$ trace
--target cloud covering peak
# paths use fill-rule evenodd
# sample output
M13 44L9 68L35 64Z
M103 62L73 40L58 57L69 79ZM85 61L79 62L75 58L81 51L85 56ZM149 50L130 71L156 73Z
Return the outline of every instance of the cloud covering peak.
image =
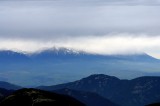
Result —
M80 50L82 50L93 53L106 54L129 53L146 52L152 54L157 57L159 57L159 51L155 48L159 47L158 41L160 33L159 26L160 28L160 15L159 8L160 0L108 0L58 0L46 0L48 1L40 0L1 0L0 3L0 49L19 50L30 52L35 52L44 48L57 47L65 47Z
M156 48L160 48L160 43L159 45L160 40L160 36L152 37L142 36L142 35L139 37L123 36L126 34L121 34L123 35L107 36L99 37L95 36L81 37L68 38L54 39L46 40L48 41L42 40L31 40L19 39L1 40L0 50L11 50L21 52L29 53L33 53L38 52L42 50L55 48L61 48L61 47L79 51L84 51L89 53L106 55L117 54L132 54L143 53L147 53L155 57L160 58L159 55L160 51Z

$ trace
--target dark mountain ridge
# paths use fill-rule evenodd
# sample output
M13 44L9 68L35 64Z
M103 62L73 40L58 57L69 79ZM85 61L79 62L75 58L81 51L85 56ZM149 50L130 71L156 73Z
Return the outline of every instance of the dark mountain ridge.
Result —
M160 90L159 92L160 87L159 82L160 84L160 77L153 77L149 76L145 77L140 77L135 79L129 80L122 80L115 77L110 76L101 74L95 74L97 75L92 75L90 76L77 81L64 84L57 85L53 86L42 86L38 88L45 90L49 90L51 91L53 90L66 88L70 89L83 91L88 92L94 92L106 98L107 98L115 103L119 104L123 106L143 106L147 104L159 102L160 100Z
M0 81L0 88L3 88L9 90L17 90L23 88L19 86L14 84L9 83L4 81Z
M34 89L23 89L16 91L12 94L10 95L0 102L0 106L85 106L84 104L73 98L69 96L63 95L58 94L45 91Z
M75 98L85 104L87 105L85 106L118 106L118 105L103 97L95 93L80 91L73 90L69 89L65 88L67 89L63 89L52 91L57 93L60 94L68 95Z

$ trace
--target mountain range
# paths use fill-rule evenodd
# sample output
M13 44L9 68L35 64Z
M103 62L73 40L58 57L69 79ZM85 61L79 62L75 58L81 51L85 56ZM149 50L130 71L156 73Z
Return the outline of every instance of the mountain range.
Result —
M57 84L70 82L96 73L101 74L106 74L119 77L120 78L130 79L135 78L141 76L145 76L149 75L156 76L160 75L159 71L160 69L159 64L160 66L160 60L154 58L144 53L145 54L112 55L108 55L92 54L81 51L77 51L64 48L52 48L54 49L50 49L31 54L21 53L22 52L4 51L0 51L0 80L3 81L7 81L18 85L25 86L33 86Z
M70 97L74 98L87 106L144 106L150 104L149 106L157 106L157 105L160 101L160 90L159 92L160 87L159 82L160 84L160 77L153 76L149 76L139 77L131 80L121 79L118 78L114 76L112 76L101 74L95 74L89 76L73 82L55 85L49 86L42 86L36 87L36 89L27 89L23 90L26 92L31 92L37 89L41 89L40 91L43 90L62 95L67 95ZM15 89L15 85L17 88L17 85L12 84L5 82L4 81L2 88L0 88L0 101L6 100L3 98L7 97L15 92L18 92L22 90L20 90ZM18 86L18 89L19 89L23 87ZM10 85L10 89L9 87L5 85Z
M64 84L49 86L42 86L37 88L49 91L52 91L60 89L69 89L86 92L93 92L98 94L106 98L114 103L118 104L122 106L143 106L148 104L155 103L160 101L160 90L159 92L160 87L159 82L160 84L160 77L152 77L148 76L136 78L131 80L122 80L113 76L110 76L102 74L96 74L76 81Z

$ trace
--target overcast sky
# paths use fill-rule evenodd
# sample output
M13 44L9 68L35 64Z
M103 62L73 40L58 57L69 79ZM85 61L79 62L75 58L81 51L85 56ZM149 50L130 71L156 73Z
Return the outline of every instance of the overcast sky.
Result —
M72 49L79 50L83 50L87 52L93 53L104 54L126 54L141 53L145 52L155 57L160 58L160 49L159 50L156 48L160 48L160 12L160 0L47 0L0 0L0 50L5 50L24 51L29 53L34 52L48 48L57 47L66 47Z

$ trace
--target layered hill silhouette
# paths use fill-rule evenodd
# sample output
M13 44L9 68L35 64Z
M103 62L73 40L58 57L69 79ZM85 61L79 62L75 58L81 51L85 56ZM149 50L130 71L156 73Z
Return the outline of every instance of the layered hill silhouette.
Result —
M103 97L95 93L80 91L73 90L69 89L63 89L52 91L52 93L51 92L47 92L35 89L23 89L16 91L12 90L8 90L0 88L0 106L3 105L8 106L12 106L11 104L18 106L21 105L25 106L24 105L26 102L27 104L25 105L29 106L31 102L36 106L37 106L37 103L34 104L34 101L40 101L42 98L46 101L41 104L42 103L38 103L38 105L43 106L53 105L55 106L55 104L50 103L52 104L47 103L47 99L50 98L48 94L51 93L51 94L49 95L54 94L55 98L55 99L59 99L59 96L65 97L63 99L73 99L75 103L75 100L72 98L74 98L87 106L120 106ZM56 105L60 106L63 104L58 104ZM30 101L29 97L30 98L32 98L32 101ZM62 99L60 100L63 102ZM69 96L64 96L67 95ZM67 106L66 104L65 106ZM76 104L75 106L77 106ZM61 95L58 95L59 94Z
M160 69L159 64L160 66L160 60L154 58L144 53L145 54L119 55L108 55L92 54L81 51L69 50L71 49L63 48L54 48L50 49L38 52L39 53L28 54L20 52L6 51L0 51L0 61L2 61L0 65L0 75L1 73L0 80L3 81L8 81L14 83L18 85L27 86L32 86L47 85L64 83L74 81L83 78L92 74L99 73L111 75L116 76L120 78L125 78L129 79L141 76L151 75L155 76L156 75L160 75L160 73L154 73L153 71L158 72Z
M76 90L88 92L94 92L106 98L107 98L117 104L119 104L123 106L143 106L148 104L155 103L160 101L160 90L159 92L160 86L160 77L150 77L150 76L135 78L137 79L127 80L122 80L115 77L102 74L95 74L97 75L92 75L90 76L77 81L64 84L57 85L53 86L42 86L38 88L41 89L51 91L55 90L60 89L66 88Z
M110 76L102 74L95 74L88 77L73 82L62 84L51 86L43 86L37 87L37 89L26 89L18 90L18 91L1 88L0 89L0 100L2 104L5 103L20 103L15 106L23 105L19 102L17 101L23 101L25 104L24 100L27 100L26 103L31 103L30 99L26 99L28 98L33 98L35 97L35 101L43 98L49 98L53 96L46 96L49 95L53 95L51 94L59 95L71 98L73 98L73 100L80 101L80 103L84 104L87 106L139 106L147 106L145 105L152 106L158 106L160 99L160 90L159 92L160 87L159 82L160 84L160 77L153 77L149 76L141 77L130 80L123 80L113 76ZM34 106L39 106L39 103ZM43 105L44 106L44 104L49 104L45 102ZM11 104L7 104L7 106L10 105ZM156 103L157 104L152 104L152 103ZM38 89L42 89L40 90L36 90ZM46 90L44 91L40 91L42 90ZM55 96L58 97L59 99L59 96ZM21 99L26 98L22 100ZM45 92L48 91L50 92ZM67 95L69 96L64 96Z
M85 106L84 104L73 98L72 97L58 94L45 91L34 89L23 89L19 90L10 95L0 102L0 106Z
M19 86L14 84L9 83L4 81L0 81L0 88L3 88L9 90L17 90L23 88Z
M68 89L66 88L67 89L63 89L52 91L57 93L60 94L68 95L75 98L85 104L87 105L85 106L120 106L107 99L95 93L89 92L80 91Z

